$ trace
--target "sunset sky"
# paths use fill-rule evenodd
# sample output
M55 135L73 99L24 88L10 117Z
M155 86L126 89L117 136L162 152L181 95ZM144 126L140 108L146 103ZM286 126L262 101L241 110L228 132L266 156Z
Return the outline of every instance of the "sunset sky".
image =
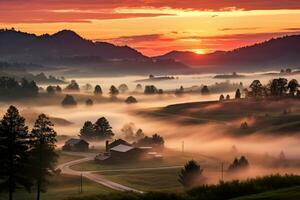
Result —
M119 45L128 45L135 48L149 56L162 54L172 50L193 51L201 54L221 50L226 50L263 41L275 37L300 33L300 0L190 0L25 0L0 0L0 28L13 28L19 30L39 34L53 33L63 29L72 29L85 38L97 41L107 41Z

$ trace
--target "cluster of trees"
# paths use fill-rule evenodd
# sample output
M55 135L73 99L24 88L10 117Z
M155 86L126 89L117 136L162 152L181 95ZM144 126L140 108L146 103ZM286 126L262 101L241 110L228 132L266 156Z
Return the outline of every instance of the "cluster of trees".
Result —
M289 96L294 97L295 95L300 96L300 92L298 89L299 85L297 80L293 79L289 81L285 78L277 78L279 79L274 79L270 81L267 85L263 86L259 80L255 80L251 83L250 87L250 91L246 91L246 97L253 97L257 98L262 97L278 97Z
M142 129L139 128L138 130L135 125L135 124L131 122L132 123L128 123L124 125L121 129L122 134L124 139L128 141L138 141L143 138L145 137L145 135Z
M59 85L55 86L50 86L52 85L48 86L46 89L46 92L51 95L55 94L56 93L61 93L62 91L62 89Z
M79 92L80 91L79 84L75 81L77 80L71 80L71 82L66 86L65 90L68 91Z
M0 183L3 188L7 189L8 193L8 199L12 200L15 190L21 188L25 188L28 192L34 185L37 190L37 199L40 199L40 192L46 190L47 177L53 173L58 156L55 151L56 133L53 128L53 125L47 116L43 114L39 115L31 132L28 131L28 128L25 124L25 119L19 113L18 109L11 105L0 122L0 161L1 165L0 174Z
M199 184L203 184L205 182L205 178L203 175L203 170L199 164L195 161L193 160L189 160L181 170L179 176L178 180L185 188L189 188L195 186Z
M231 163L228 169L229 172L234 172L245 169L249 167L249 162L246 158L245 156L241 156L240 158L235 158L233 162L234 163Z
M16 81L14 78L6 77L0 77L0 96L3 97L9 98L28 97L33 97L38 95L39 88L38 87L34 81L28 81L28 80L23 78L20 82Z
M144 90L144 94L150 95L153 94L163 94L164 93L162 89L158 89L153 85L146 85Z
M114 134L108 120L104 117L100 117L94 124L90 121L86 121L80 131L80 133L79 137L82 139L89 140L102 140L111 139L114 135Z
M228 94L226 95L226 99L222 93L219 98L220 101L229 100L230 100L230 95ZM235 99L241 99L241 93L240 89L237 89L235 95Z
M150 146L156 149L163 149L164 147L164 141L163 137L157 134L153 134L155 135L150 136L152 137L146 136L138 140L135 145L138 146Z

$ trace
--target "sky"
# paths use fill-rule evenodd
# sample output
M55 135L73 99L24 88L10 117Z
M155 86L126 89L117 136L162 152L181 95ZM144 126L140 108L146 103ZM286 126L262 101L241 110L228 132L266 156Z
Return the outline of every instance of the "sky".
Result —
M38 34L50 33L51 34L63 29L73 30L85 38L96 41L105 41L120 45L127 45L137 49L146 55L151 56L160 55L173 50L192 51L201 54L213 52L217 50L228 50L264 41L272 38L287 35L300 34L300 0L294 0L25 0L0 0L0 28L14 28L18 30Z

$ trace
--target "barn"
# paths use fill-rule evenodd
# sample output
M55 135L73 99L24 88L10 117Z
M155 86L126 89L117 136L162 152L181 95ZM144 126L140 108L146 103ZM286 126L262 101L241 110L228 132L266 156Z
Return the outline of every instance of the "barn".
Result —
M89 149L89 143L82 139L78 139L72 138L68 140L67 140L62 148L62 150L67 151L80 151L80 152L84 151L88 151Z

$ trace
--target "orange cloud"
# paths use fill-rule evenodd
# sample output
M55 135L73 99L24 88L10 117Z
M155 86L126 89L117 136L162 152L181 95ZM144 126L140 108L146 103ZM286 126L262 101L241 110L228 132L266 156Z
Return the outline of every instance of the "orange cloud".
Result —
M252 44L265 41L275 37L279 37L287 35L291 35L300 34L300 30L293 32L286 32L264 33L242 34L230 34L226 35L206 36L198 36L176 37L171 37L167 35L161 34L138 35L128 36L123 36L115 38L105 39L98 39L98 40L110 42L120 45L129 45L150 56L162 54L172 50L176 50L187 51L185 50L194 51L199 50L199 46L204 52L211 52L217 50L230 50L244 46L252 45ZM201 41L201 43L195 43L196 40Z
M5 23L16 23L59 22L89 22L92 20L115 19L130 18L163 16L167 14L163 13L136 13L119 13L115 10L119 8L137 9L135 8L151 8L158 9L166 8L181 9L204 10L212 10L216 11L237 9L248 10L262 10L285 9L300 9L300 0L271 0L256 0L248 1L226 0L187 0L183 1L165 0L83 0L20 0L8 0L6 1L0 1L0 22Z

